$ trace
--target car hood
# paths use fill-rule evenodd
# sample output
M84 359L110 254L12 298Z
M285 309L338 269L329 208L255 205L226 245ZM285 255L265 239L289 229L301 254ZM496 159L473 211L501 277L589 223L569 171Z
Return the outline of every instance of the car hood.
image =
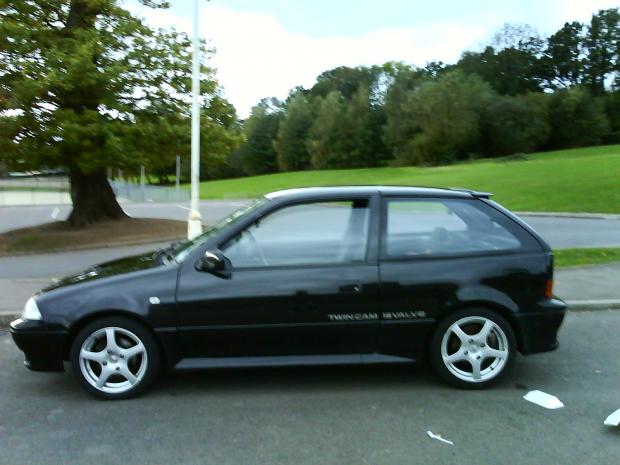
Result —
M157 254L154 252L148 252L143 254L121 258L93 266L77 274L53 280L51 284L41 291L45 292L69 286L113 276L129 273L161 266L161 261L157 259Z

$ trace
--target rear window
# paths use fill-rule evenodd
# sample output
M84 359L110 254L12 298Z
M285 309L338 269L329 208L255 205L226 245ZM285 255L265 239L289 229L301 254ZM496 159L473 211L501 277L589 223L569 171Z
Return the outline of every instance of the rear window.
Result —
M457 199L439 199L387 199L387 215L384 246L384 253L389 257L405 257L455 255L526 250L536 250L538 245L531 235L503 214L479 200Z

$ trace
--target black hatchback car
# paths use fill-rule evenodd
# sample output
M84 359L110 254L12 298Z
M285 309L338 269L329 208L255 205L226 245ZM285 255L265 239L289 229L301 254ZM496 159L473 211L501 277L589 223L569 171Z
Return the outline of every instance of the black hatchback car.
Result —
M80 274L57 281L27 301L22 318L11 323L11 332L31 370L61 371L66 360L83 386L95 396L117 399L140 393L151 383L159 370L193 370L206 368L367 363L407 363L428 359L441 377L459 387L481 388L494 383L509 370L517 351L527 354L551 350L557 346L557 332L565 315L565 304L552 295L553 254L542 238L518 218L488 198L488 194L461 190L375 186L292 189L272 193L235 213L194 240L155 252L96 265Z

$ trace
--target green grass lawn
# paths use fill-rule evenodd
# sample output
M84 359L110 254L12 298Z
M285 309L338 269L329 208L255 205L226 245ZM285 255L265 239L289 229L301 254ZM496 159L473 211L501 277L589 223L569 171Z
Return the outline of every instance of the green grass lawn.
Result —
M620 145L612 145L539 153L509 158L479 161L439 167L401 167L293 172L225 180L201 182L201 198L254 198L271 191L285 188L330 185L378 184L447 187L459 187L493 192L496 200L508 208L518 211L583 212L620 213Z
M609 263L613 262L620 261L620 248L589 248L585 249L558 249L554 250L554 263L556 267L561 268L573 266L590 265Z

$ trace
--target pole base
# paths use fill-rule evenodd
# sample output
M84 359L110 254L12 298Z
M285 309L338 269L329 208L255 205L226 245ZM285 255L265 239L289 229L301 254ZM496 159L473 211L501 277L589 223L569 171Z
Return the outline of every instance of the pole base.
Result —
M191 210L188 216L188 239L191 240L202 234L202 218L200 212L196 210Z

